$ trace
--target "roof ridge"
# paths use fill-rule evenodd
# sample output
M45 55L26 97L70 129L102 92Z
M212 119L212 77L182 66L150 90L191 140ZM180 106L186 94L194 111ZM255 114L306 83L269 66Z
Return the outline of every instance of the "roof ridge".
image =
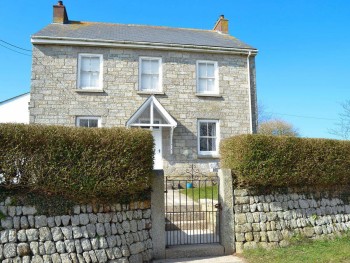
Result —
M99 22L81 21L70 21L70 23L66 25L73 24L95 24L112 25L119 26L117 25L124 26L142 27L153 28L174 29L175 31L176 29L185 30L207 32L211 32L216 33L218 32L212 29L204 29L190 28L180 27L162 26L153 25L141 24L125 24L121 23L103 22Z

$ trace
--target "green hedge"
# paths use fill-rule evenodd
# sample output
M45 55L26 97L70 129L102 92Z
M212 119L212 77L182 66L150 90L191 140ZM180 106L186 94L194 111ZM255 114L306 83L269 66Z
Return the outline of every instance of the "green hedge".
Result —
M141 195L150 190L150 182L153 166L153 139L150 132L142 129L110 128L103 128L99 129L53 126L2 124L0 128L0 172L2 176L0 185L8 189L19 189L23 188L42 193L62 195L78 201L109 200L113 201L137 195Z
M342 185L350 183L350 142L334 140L268 136L262 135L240 135L223 140L220 147L222 168L227 168L232 169L236 185L240 186L256 188L263 187L283 187L306 186L321 186Z

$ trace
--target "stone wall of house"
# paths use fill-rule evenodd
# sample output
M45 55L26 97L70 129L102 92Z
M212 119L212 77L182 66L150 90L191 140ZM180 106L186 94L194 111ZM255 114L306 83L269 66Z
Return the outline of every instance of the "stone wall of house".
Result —
M133 262L138 263L151 261L152 255L152 241L150 236L151 220L150 202L136 202L129 205L123 205L119 204L97 208L90 205L81 205L75 206L71 215L53 216L39 215L35 207L11 205L11 198L7 198L6 201L0 203L0 216L1 220L0 237L0 259L3 263L12 262L122 262Z
M254 248L260 246L267 248L272 247L284 246L288 245L290 238L296 235L300 235L312 238L333 235L350 229L350 204L349 193L343 190L336 189L315 191L314 189L301 190L295 189L289 189L288 193L284 193L276 191L270 194L257 194L244 189L236 189L234 192L234 207L236 252L240 252L244 249Z
M76 116L101 116L103 127L125 126L126 122L151 94L138 91L139 56L162 57L163 87L163 92L154 95L179 124L174 131L173 154L170 153L170 128L163 128L163 147L164 169L166 175L182 175L189 164L196 163L203 173L209 171L209 163L218 163L218 156L207 158L198 155L197 144L197 120L202 119L220 120L220 133L221 139L237 134L250 133L249 76L252 93L253 113L256 113L255 106L255 68L254 57L250 57L251 75L248 76L247 55L164 51L111 48L81 47L50 45L35 45L33 51L30 116L30 122L34 123L75 126ZM77 66L79 53L103 54L103 92L99 93L87 92L77 92ZM218 61L220 96L202 96L196 95L196 60ZM256 122L253 117L254 127Z

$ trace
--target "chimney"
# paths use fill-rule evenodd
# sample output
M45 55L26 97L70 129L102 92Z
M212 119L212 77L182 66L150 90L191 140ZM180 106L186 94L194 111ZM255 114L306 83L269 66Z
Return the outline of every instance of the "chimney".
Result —
M224 18L224 15L221 15L215 25L213 29L214 30L224 34L228 34L228 20Z
M63 1L58 1L57 5L54 5L53 8L53 23L63 24L67 24L69 20L68 19L68 18L65 6L63 5Z

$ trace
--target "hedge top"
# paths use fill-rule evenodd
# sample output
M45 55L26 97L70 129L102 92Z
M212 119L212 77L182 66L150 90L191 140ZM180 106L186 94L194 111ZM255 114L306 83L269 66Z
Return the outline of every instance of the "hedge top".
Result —
M0 124L0 172L3 176L1 185L10 188L28 188L33 191L46 192L52 194L60 194L78 201L105 200L118 200L118 198L142 194L150 189L150 178L153 167L153 137L149 131L141 129L111 128L101 128L97 129L70 127L10 124Z
M254 188L265 187L283 187L306 186L326 186L350 184L350 141L344 141L325 139L313 139L305 138L268 136L264 135L241 135L229 138L221 142L220 151L222 159L221 164L222 168L228 168L232 170L236 185L241 186Z

